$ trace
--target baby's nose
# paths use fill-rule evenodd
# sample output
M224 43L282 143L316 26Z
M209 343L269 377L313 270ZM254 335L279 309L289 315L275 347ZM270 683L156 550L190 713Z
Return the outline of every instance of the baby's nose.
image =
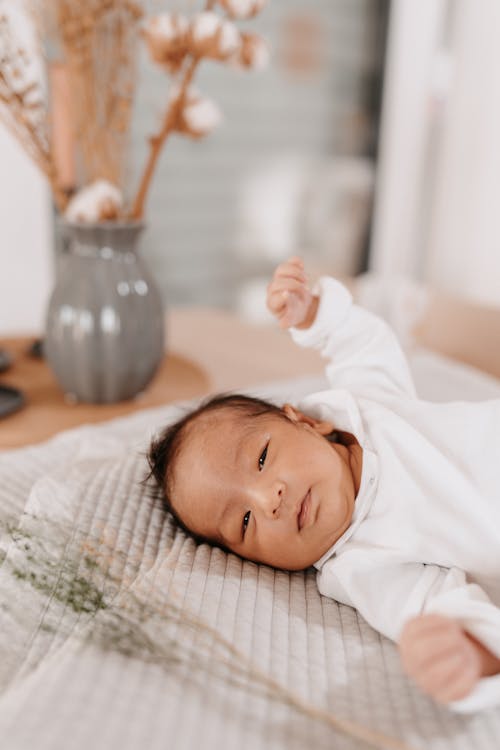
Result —
M280 516L281 507L286 495L286 487L284 483L279 481L276 481L269 487L263 491L261 496L263 509L268 517L276 518Z

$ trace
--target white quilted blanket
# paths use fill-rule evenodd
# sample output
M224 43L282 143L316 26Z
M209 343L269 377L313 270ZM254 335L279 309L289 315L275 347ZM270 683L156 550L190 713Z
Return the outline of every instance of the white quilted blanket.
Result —
M414 748L484 750L498 748L500 710L463 717L440 708L413 688L402 673L395 645L375 633L353 610L317 594L313 569L289 574L247 562L204 545L198 547L174 525L140 483L145 471L144 451L153 432L178 413L179 405L147 411L102 425L88 426L64 433L44 444L0 454L0 735L4 750L95 750L267 748L359 748L369 744L333 728L292 702L296 700ZM499 397L500 383L430 354L417 351L411 360L419 392L426 399ZM319 386L319 381L300 380L259 389L259 394L290 401ZM266 675L295 696L274 694L265 682ZM375 736L374 746L391 746Z

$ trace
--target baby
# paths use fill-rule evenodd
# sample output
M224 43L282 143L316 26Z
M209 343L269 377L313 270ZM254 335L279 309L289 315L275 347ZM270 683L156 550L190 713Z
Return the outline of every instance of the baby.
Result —
M354 304L348 290L339 282L326 276L310 291L301 259L293 258L278 267L268 288L267 306L299 345L319 348L328 362L326 370L331 389L305 397L299 408L286 403L282 408L261 400L239 396L218 396L169 427L152 443L149 455L150 470L161 486L165 505L182 527L200 541L207 541L251 560L291 571L315 565L319 592L356 608L373 627L398 643L404 669L424 692L457 711L473 711L500 703L500 399L481 403L431 403L418 399L406 360L394 333L380 318Z

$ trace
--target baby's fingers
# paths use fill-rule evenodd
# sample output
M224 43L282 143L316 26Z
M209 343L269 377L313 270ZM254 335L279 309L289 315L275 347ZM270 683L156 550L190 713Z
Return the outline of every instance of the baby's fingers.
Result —
M420 687L441 703L446 703L463 698L471 692L480 676L479 665L472 652L461 650L450 650L429 667L420 675L415 680Z
M306 314L308 306L303 294L299 292L292 292L285 291L283 293L284 303L277 315L278 321L280 328L288 328L295 325L300 324L303 320Z
M282 291L286 290L291 291L297 291L307 287L303 279L298 279L291 277L286 277L282 276L272 280L268 287L269 292L272 293L278 291Z
M465 697L473 688L481 674L481 665L479 655L464 633L460 624L446 617L434 614L418 616L407 623L403 629L399 645L403 666L419 687L440 702L445 703Z
M435 662L442 654L451 649L459 649L463 642L463 636L459 625L448 620L441 622L429 622L421 617L421 621L407 627L404 632L400 644L400 649L404 666L410 671L422 668Z
M295 293L301 295L306 291L306 287L304 283L295 279L287 277L274 280L269 284L267 300L270 311L276 314L280 311L288 298L286 294Z
M297 257L294 257L279 265L276 269L273 275L273 281L282 278L290 278L307 283L307 277L304 270L304 265L301 259Z

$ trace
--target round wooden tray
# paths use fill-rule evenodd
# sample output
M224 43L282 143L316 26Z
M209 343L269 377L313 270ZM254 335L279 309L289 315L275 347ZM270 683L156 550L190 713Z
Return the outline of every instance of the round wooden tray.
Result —
M12 355L14 362L11 368L0 374L0 384L20 389L25 397L26 405L18 411L0 420L0 449L9 449L43 441L60 431L86 423L95 423L126 415L142 409L203 395L210 391L210 381L203 369L188 359L172 353L167 354L154 378L145 391L131 400L113 404L69 403L45 361L28 355L28 351L33 341L28 338L0 340L0 347Z

